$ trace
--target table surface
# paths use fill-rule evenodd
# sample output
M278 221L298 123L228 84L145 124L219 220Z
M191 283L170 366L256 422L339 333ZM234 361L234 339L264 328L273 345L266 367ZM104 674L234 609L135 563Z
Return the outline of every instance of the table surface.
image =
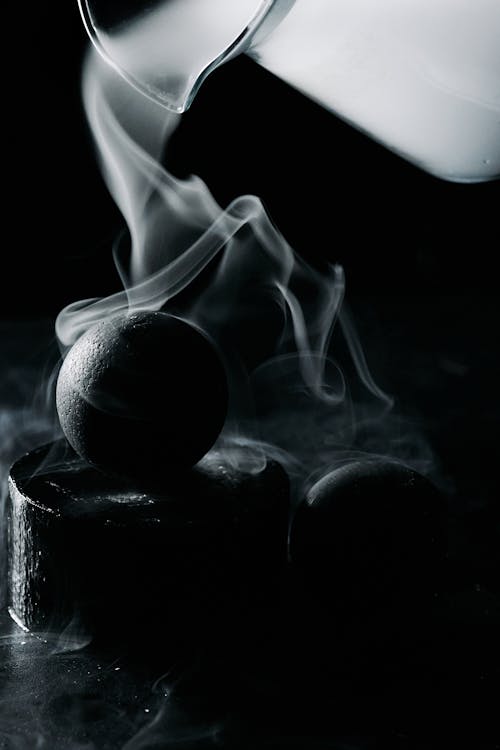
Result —
M494 439L498 413L492 307L495 301L485 298L474 312L462 297L441 300L352 300L368 356L377 343L375 367L381 380L416 410L439 460L440 473L449 491L449 560L446 580L428 607L371 613L361 620L346 613L327 614L290 580L271 605L248 611L230 631L203 637L204 624L200 622L200 637L190 653L173 663L164 653L169 630L136 647L83 642L77 632L60 636L27 634L11 621L4 607L0 619L0 747L63 750L101 750L169 748L326 748L352 750L464 747L491 750L500 747L500 732L496 723L500 672L497 648L500 613L499 560L500 538ZM24 438L19 439L26 413L30 413L44 362L57 360L50 321L9 322L0 324L0 345L3 368L0 384L0 416L3 470L14 452L42 440L52 427L41 419ZM372 334L383 327L387 332L383 340Z

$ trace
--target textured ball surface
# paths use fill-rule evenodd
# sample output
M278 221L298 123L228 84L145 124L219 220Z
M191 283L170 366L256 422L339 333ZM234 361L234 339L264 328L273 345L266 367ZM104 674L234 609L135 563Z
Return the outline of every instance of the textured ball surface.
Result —
M292 524L290 539L290 556L309 582L329 603L344 602L357 606L381 604L434 591L438 583L440 564L444 556L444 505L440 494L428 480L408 467L390 460L371 461L366 460L354 462L330 472L315 484L299 507Z
M56 403L61 427L69 443L82 458L103 471L147 484L156 484L167 468L181 469L193 465L202 458L214 443L224 423L227 409L227 383L224 369L216 350L205 335L184 320L159 312L138 312L122 315L100 322L84 333L68 353L60 370L56 391Z

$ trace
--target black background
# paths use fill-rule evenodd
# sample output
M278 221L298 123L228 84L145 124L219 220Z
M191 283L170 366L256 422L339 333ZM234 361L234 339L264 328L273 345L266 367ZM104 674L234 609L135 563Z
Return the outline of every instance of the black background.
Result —
M243 56L216 71L206 82L169 147L169 167L178 174L199 173L223 207L238 194L257 193L290 243L306 258L340 261L345 267L350 290L386 295L479 294L494 292L500 184L458 185L435 179L403 161L297 93ZM4 71L7 136L5 143L8 205L3 254L4 276L0 313L12 317L54 314L74 298L99 295L118 287L110 261L110 245L121 220L102 184L80 101L80 68L87 41L76 2L35 5L10 23L20 48Z
M389 724L399 711L404 731L391 747L446 747L433 734L430 715L442 718L441 731L463 739L466 747L495 747L493 697L499 668L492 655L498 626L499 507L498 502L498 273L500 182L464 186L438 180L413 167L301 96L247 59L241 57L215 72L206 82L169 146L169 166L180 175L199 173L222 206L241 193L260 195L273 219L296 250L312 263L341 262L346 270L348 298L378 383L395 394L402 411L416 414L434 450L440 477L450 489L450 561L448 586L452 612L438 622L452 622L452 645L444 660L444 679L432 691L430 681L414 682L407 706L397 702L398 685L387 699L397 703L393 713L385 702ZM75 2L58 2L17 10L7 29L17 47L3 71L6 135L4 143L4 181L7 205L2 254L1 330L6 337L19 320L52 319L63 306L77 299L107 294L120 288L111 258L111 244L122 222L101 180L80 100L81 61L87 41ZM445 693L456 703L456 712L440 711L439 702ZM401 685L411 680L402 667ZM439 645L428 659L438 660ZM30 353L20 352L20 362Z

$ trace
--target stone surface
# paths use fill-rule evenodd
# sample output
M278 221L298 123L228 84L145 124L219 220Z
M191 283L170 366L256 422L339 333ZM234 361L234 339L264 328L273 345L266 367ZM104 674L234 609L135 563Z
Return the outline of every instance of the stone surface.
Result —
M136 631L159 630L166 635L181 632L219 611L227 611L272 587L285 565L288 518L288 478L277 462L268 462L257 474L238 469L226 456L211 452L193 469L173 481L161 492L146 492L105 476L81 460L62 440L28 453L15 464L10 472L9 547L9 581L11 613L28 629L58 632L65 628L92 634L110 633L113 638L130 638Z
M138 312L114 317L96 324L79 339L68 353L60 370L56 392L57 408L62 429L70 444L81 457L102 470L121 477L128 477L146 484L156 484L166 469L190 467L203 457L218 437L225 420L227 408L227 383L223 366L215 348L204 334L183 320L164 313Z

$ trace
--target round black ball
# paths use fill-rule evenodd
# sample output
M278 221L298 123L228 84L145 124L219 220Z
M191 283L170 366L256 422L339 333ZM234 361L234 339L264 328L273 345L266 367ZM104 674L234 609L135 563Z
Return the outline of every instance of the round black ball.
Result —
M56 403L61 427L68 441L77 453L92 465L108 473L132 479L144 484L156 484L169 471L190 467L199 461L213 445L223 426L227 410L227 382L223 365L213 345L201 331L183 320L164 313L143 311L118 315L93 326L76 342L65 358L57 380Z
M445 550L444 521L445 509L441 495L430 481L406 466L391 460L360 460L332 471L316 483L299 506L292 523L290 538L290 558L312 587L330 607L342 604L357 607L384 605L431 594L439 585L439 577Z

